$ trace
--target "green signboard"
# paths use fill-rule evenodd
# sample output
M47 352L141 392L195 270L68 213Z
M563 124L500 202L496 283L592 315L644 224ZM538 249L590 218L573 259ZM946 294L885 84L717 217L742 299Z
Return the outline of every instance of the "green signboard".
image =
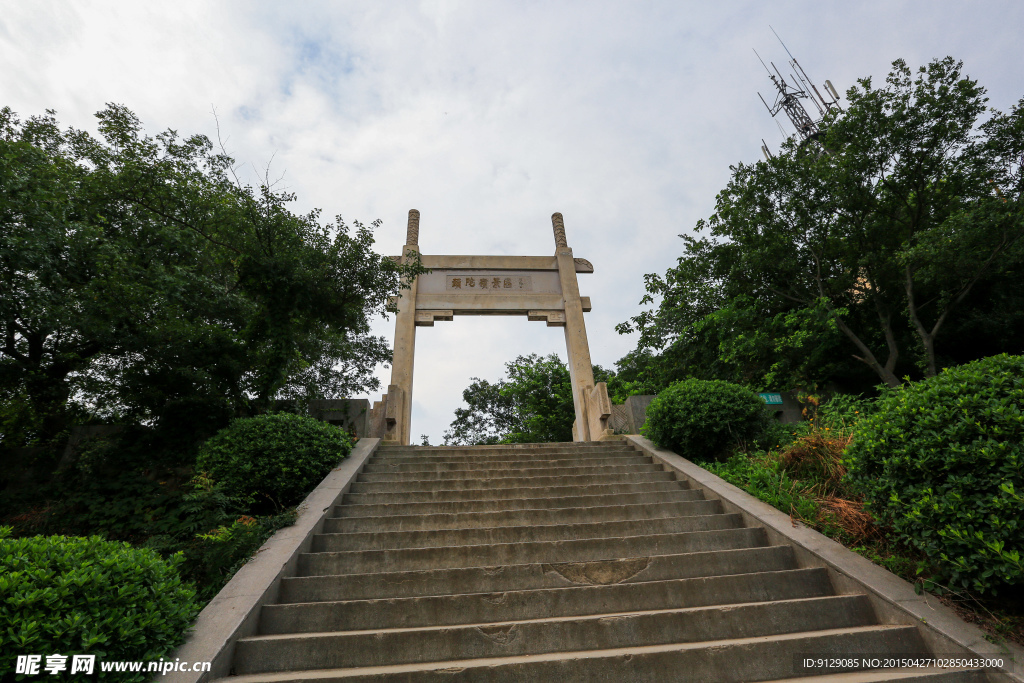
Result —
M760 393L759 396L763 399L766 404L771 405L781 405L783 402L782 397L780 393Z

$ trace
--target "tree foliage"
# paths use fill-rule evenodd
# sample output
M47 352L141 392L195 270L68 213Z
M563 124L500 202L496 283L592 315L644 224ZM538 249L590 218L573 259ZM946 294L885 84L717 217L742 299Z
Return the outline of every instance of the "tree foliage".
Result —
M455 417L444 437L445 444L469 445L480 444L569 442L573 440L572 429L575 418L572 389L569 370L556 354L543 357L537 354L530 354L506 363L507 378L493 383L479 378L472 378L470 386L463 392L463 399L468 407L455 409ZM599 366L594 366L595 382L608 381L613 375Z
M257 188L241 184L233 173L231 160L202 135L182 138L172 129L153 137L144 134L141 122L123 106L110 105L98 114L100 137L60 127L52 111L21 122L9 108L0 109L0 390L1 447L48 441L67 427L76 410L127 421L222 426L231 415L264 411L278 398L329 397L378 388L371 370L390 355L384 339L369 335L369 321L398 290L401 273L411 270L373 252L372 226L320 223L319 213L293 214L286 206L295 197L266 183Z
M645 311L617 328L622 332L640 331L638 350L619 363L625 374L663 386L682 375L713 377L779 388L857 374L853 359L891 387L898 384L900 370L934 376L942 362L941 341L969 307L980 307L1017 326L1021 319L972 294L1010 294L1020 307L1018 280L1024 260L1024 202L1021 163L1024 152L1024 99L1007 114L992 111L986 120L985 89L961 74L961 64L945 57L913 72L897 60L883 88L874 88L868 77L848 91L849 107L825 120L820 138L801 144L791 141L772 160L735 166L729 184L717 197L715 214L696 227L708 237L682 236L686 252L665 276L648 274L646 304L662 297L657 311Z

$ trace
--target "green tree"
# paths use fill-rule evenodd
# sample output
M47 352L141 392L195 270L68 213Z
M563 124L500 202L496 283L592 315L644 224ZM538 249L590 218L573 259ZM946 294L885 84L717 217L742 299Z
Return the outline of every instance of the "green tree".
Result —
M646 304L662 297L658 311L645 311L617 329L640 332L639 349L659 354L674 347L668 359L683 364L660 374L712 372L724 379L752 383L804 384L852 372L847 358L863 364L889 386L899 385L899 373L910 359L926 377L936 375L940 354L935 343L977 289L1001 281L1024 262L1024 202L1020 167L1024 149L1024 99L1008 115L993 111L985 121L985 89L961 74L961 64L948 57L920 68L915 76L902 61L896 61L884 87L876 90L867 78L848 91L849 108L825 120L821 137L808 143L789 142L771 161L733 167L733 178L717 198L715 214L696 228L710 237L683 236L686 252L664 278L648 274ZM835 361L840 342L846 349L842 363Z
M278 398L335 396L378 387L371 373L375 365L390 358L386 341L369 335L369 321L399 289L401 274L419 272L372 252L372 227L320 224L318 211L298 216L285 206L295 197L265 184L256 189L239 183L232 172L233 160L218 152L204 135L182 139L171 129L154 137L144 135L140 121L123 106L110 105L98 114L100 140L78 129L61 129L52 111L21 122L8 107L0 111L0 396L3 447L51 440L67 427L76 409L129 421L196 423L203 420L223 423L231 415L264 411Z
M479 444L564 442L573 441L572 432L575 415L569 369L555 353L542 358L539 354L530 354L506 363L507 378L493 383L475 377L462 396L468 407L456 409L454 419L444 437L444 444L468 445ZM609 381L614 375L595 364L594 368L595 382Z

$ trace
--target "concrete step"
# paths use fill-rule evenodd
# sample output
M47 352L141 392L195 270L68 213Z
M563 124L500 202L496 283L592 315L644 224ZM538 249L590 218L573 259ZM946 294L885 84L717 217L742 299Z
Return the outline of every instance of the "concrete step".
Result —
M504 591L664 580L784 570L795 568L791 546L766 546L727 550L585 562L542 563L384 573L291 577L282 579L278 602L285 603L393 598L464 593L490 593Z
M400 464L417 462L423 464L488 462L495 463L540 462L552 460L563 461L573 461L585 459L632 457L647 457L638 451L628 448L618 448L614 449L594 449L568 453L564 451L552 450L529 452L505 452L495 451L488 453L481 452L455 451L428 453L378 453L373 456L372 462L379 464Z
M579 487L597 485L616 485L620 483L677 482L675 472L662 471L624 474L590 474L522 477L516 476L493 477L485 480L480 478L462 479L449 479L429 481L413 480L380 482L356 480L350 487L351 493L396 493L426 491L460 491L471 490L492 491L496 489L508 489L568 486Z
M717 500L695 500L697 501L551 509L509 510L455 514L439 513L360 517L332 517L325 520L323 533L342 533L458 529L559 524L569 524L649 519L721 513L721 505Z
M786 600L824 596L834 593L826 571L823 567L735 575L643 582L470 594L269 605L262 608L260 619L260 635L470 624L537 619L559 616L575 616Z
M653 505L704 500L703 491L685 488L686 484L680 481L681 489L647 492L617 494L613 493L598 495L567 495L549 498L510 498L500 499L402 503L354 504L346 503L335 506L331 513L334 518L375 518L385 516L409 516L413 515L485 513L518 510L543 510L593 508L608 506L647 504Z
M569 496L589 496L615 494L679 491L688 487L687 482L672 481L622 482L615 484L577 484L554 486L534 486L524 485L513 488L486 488L455 490L427 490L398 492L388 491L363 492L355 487L375 486L370 484L353 483L351 491L344 496L343 503L361 505L365 504L476 501L530 498L551 499Z
M771 546L764 528L745 528L741 514L724 514L722 506L623 443L457 447L384 447L374 456L298 560L294 576L282 578L276 603L262 607L257 634L236 642L232 683L303 681L438 683L536 681L566 683L638 681L787 681L853 683L886 680L952 682L986 680L974 671L820 671L798 667L802 657L921 655L929 651L914 626L881 626L865 595L836 595L826 568L798 566L792 546Z
M519 444L500 444L467 446L461 445L418 446L384 445L379 448L377 455L391 454L405 452L409 453L422 454L456 452L464 452L468 454L485 454L499 452L521 453L542 452L581 452L593 450L609 450L633 447L624 441L579 442L562 442Z
M601 441L585 442L568 441L562 442L507 443L484 445L458 445L460 444L430 446L408 445L385 443L380 446L381 451L405 450L426 451L452 449L467 449L477 451L483 451L495 449L520 449L524 450L553 448L562 449L568 449L588 447L603 447L621 445L624 441Z
M489 469L467 469L436 471L365 471L359 475L357 481L370 482L403 481L444 482L460 480L488 481L501 478L521 478L608 475L619 477L636 473L657 472L665 472L663 466L650 463L638 462L614 465L585 465L581 463L565 464L558 465L557 461L555 466L537 467L532 465L513 468Z
M572 462L584 460L633 458L638 459L647 459L651 457L630 448L618 448L582 452L570 455L560 451L540 452L530 454L516 453L493 453L489 454L479 453L474 454L464 453L411 454L375 455L370 461L376 464L383 465L419 464L424 465L464 465L477 463L501 466L508 464L540 462Z
M632 448L619 446L612 448L598 448L578 449L570 451L555 449L544 449L517 451L502 450L482 451L475 451L471 449L456 449L414 452L410 451L391 451L379 452L372 457L374 463L384 463L396 460L406 461L413 460L426 463L437 462L480 462L484 461L523 462L536 459L543 460L567 460L571 461L591 457L618 457L627 455L640 456L639 452Z
M379 462L371 460L364 467L364 472L429 471L455 471L503 468L513 469L522 468L566 467L575 463L582 467L627 464L651 464L653 459L634 452L630 454L612 455L598 455L567 461L563 459L520 459L504 461L496 460L476 460L424 462L421 458L395 459Z
M298 561L298 576L355 574L473 567L494 567L506 565L560 562L580 562L754 547L767 545L767 536L763 528L738 528L722 530L624 537L515 543L451 547L311 553L300 554Z
M454 547L546 541L555 541L680 533L737 528L742 526L742 516L738 514L709 514L639 520L610 521L572 524L553 524L534 526L508 526L454 529L317 534L313 539L312 552L328 552L418 548Z
M910 626L862 626L822 631L685 643L674 643L609 649L472 659L454 659L412 664L300 671L277 674L252 674L223 679L227 683L297 683L301 682L390 683L398 681L420 683L508 683L514 681L557 681L561 683L662 683L668 681L683 683L700 682L731 683L774 680L792 675L795 659L805 653L820 653L824 656L840 657L855 652L919 653L926 651L917 630ZM943 678L943 683L956 679Z
M651 645L770 636L788 633L867 626L874 623L875 615L865 595L851 596L831 596L733 605L724 611L717 607L681 608L569 617L550 617L518 621L350 632L294 634L240 639L236 647L239 674L302 669L379 666L444 660L531 655L562 651L601 650Z

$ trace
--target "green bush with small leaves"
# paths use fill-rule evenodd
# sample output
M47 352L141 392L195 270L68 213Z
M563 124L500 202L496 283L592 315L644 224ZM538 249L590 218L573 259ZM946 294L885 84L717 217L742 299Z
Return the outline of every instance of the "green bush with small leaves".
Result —
M176 566L184 559L179 555L165 561L153 550L135 548L124 542L107 541L97 537L42 536L10 538L10 527L0 527L0 679L13 679L17 654L67 655L90 654L98 656L94 674L80 680L101 680L105 677L99 672L99 661L156 660L171 654L185 639L186 632L199 610L193 586L182 582ZM147 674L118 673L118 681L144 681Z
M182 551L185 558L179 569L183 577L197 585L197 598L205 602L213 598L235 574L277 530L293 524L298 515L293 507L276 514L251 516L237 500L224 495L221 485L201 474L195 477L188 485L190 491L180 496L177 507L172 510L179 517L172 533L154 533L146 539L143 546L157 551L165 557Z
M279 509L299 504L352 449L352 440L342 429L312 418L288 413L278 413L236 420L205 442L200 448L195 470L207 473L223 486L225 494L268 509Z
M835 394L822 404L814 415L814 428L828 428L833 431L839 430L845 432L850 431L857 422L876 412L877 408L877 398L866 398L860 395L842 394ZM880 394L884 394L888 389L881 385L878 389ZM810 427L805 421L800 424Z
M934 583L955 588L968 588L981 593L995 593L1004 587L1024 584L1024 414L1024 357L1003 354L945 370L937 376L888 392L879 399L877 411L858 423L844 461L848 469L848 483L864 495L869 511L898 534L901 541L922 551L929 559Z
M721 459L736 445L760 441L773 434L774 422L766 409L764 402L757 394L739 385L719 380L700 380L691 378L674 383L658 394L647 409L647 419L642 432L660 446L670 449L694 461L703 462Z

